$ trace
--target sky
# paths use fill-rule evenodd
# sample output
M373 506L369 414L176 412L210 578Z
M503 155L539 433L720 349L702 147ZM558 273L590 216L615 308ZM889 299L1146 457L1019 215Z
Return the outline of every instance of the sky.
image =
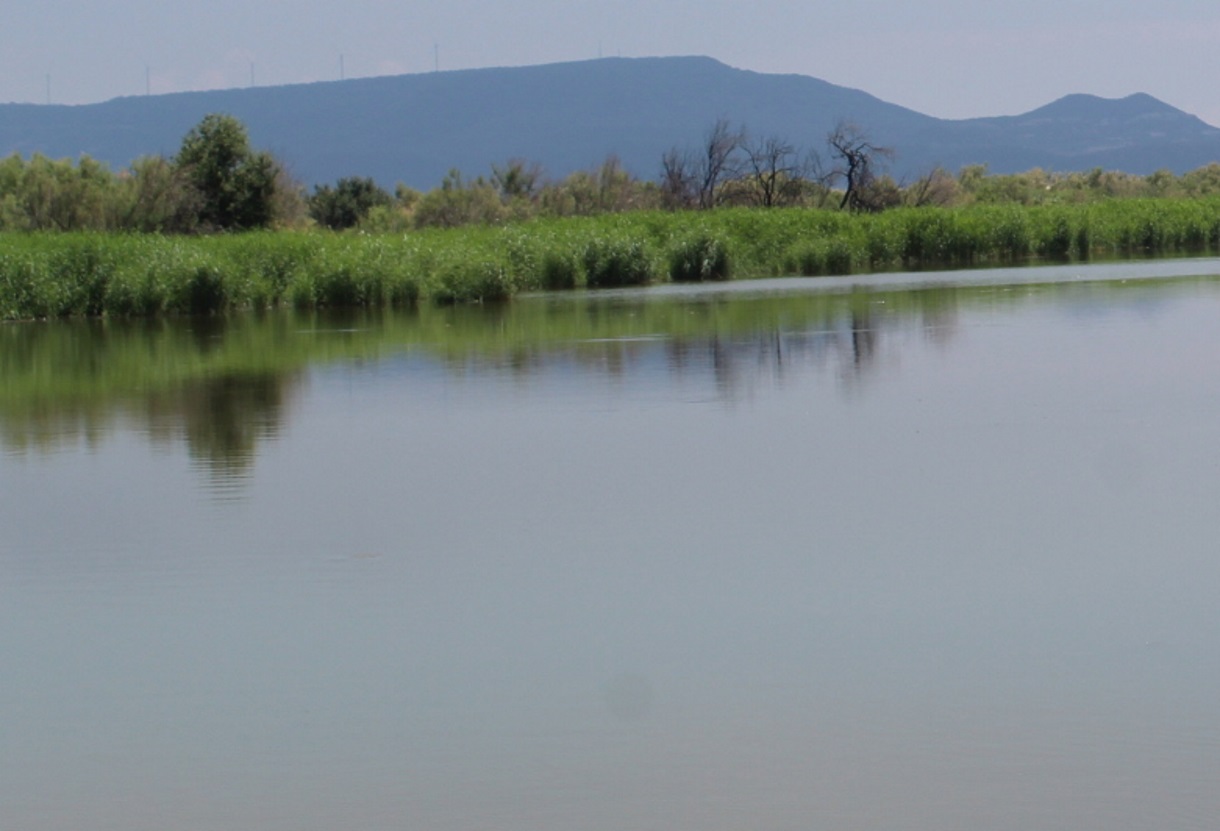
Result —
M1115 98L1143 91L1220 127L1220 93L1214 92L1220 66L1220 2L1209 0L756 0L566 0L203 0L5 0L0 15L0 102L80 104L139 94L318 81L392 74L558 62L612 56L708 55L735 67L767 73L796 73L863 90L887 101L944 118L1020 114L1075 91Z

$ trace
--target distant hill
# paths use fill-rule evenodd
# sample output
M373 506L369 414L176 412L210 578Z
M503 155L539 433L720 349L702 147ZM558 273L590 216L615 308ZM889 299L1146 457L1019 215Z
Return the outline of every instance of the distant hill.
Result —
M0 155L41 153L58 158L87 154L121 168L142 154L174 154L184 134L208 112L227 112L246 122L255 145L275 152L303 183L321 183L352 175L371 176L388 187L399 181L424 189L436 186L451 167L469 176L488 173L491 164L518 157L541 163L551 177L594 166L613 153L637 176L654 178L667 148L694 146L713 121L724 116L757 136L778 135L803 148L824 149L825 135L842 119L859 124L875 142L895 148L894 174L910 178L939 165L954 171L967 164L986 163L992 172L1019 172L1036 166L1059 171L1106 168L1144 175L1162 167L1180 173L1220 159L1220 130L1142 93L1117 100L1075 94L1023 115L961 120L937 119L881 100L866 93L805 76L765 74L732 68L704 56L630 59L614 58L526 67L454 71L285 86L121 98L99 104L70 106L0 104Z

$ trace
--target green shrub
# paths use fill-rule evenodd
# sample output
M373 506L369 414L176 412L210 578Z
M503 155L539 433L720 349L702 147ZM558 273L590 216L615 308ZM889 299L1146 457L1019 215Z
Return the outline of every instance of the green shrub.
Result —
M572 252L564 250L548 250L543 254L540 266L540 286L547 290L560 290L576 288L580 281L580 267L577 256Z
M432 292L433 299L439 303L479 303L508 300L515 292L515 287L504 262L498 260L474 258L462 259L444 265L439 271L437 283Z
M727 247L720 239L704 232L687 238L677 243L669 253L669 277L675 282L694 282L727 280L730 276L730 262Z
M652 267L643 245L639 240L617 239L594 239L586 245L583 257L587 287L594 288L646 285L652 278Z
M993 257L1006 262L1018 261L1028 257L1031 247L1031 239L1027 216L1029 212L1019 209L1008 209L990 218L991 232L990 251Z
M833 275L843 275L852 273L855 256L854 248L850 239L843 237L835 237L828 241L825 252L825 265L826 273Z
M795 274L802 276L817 276L826 273L826 244L820 240L804 240L794 245L786 252L784 262L784 273Z
M201 264L187 271L176 283L173 287L168 306L171 311L186 314L199 315L212 314L223 310L229 304L224 275L215 265Z

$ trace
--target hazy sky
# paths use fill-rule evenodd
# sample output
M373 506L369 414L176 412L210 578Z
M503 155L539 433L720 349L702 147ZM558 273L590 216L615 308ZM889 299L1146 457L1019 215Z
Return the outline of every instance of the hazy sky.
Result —
M1027 111L1072 91L1115 97L1143 91L1220 126L1220 4L1214 0L788 0L618 0L328 0L7 0L0 15L0 101L46 102L63 103L91 102L126 95L249 85L265 85L337 79L382 74L554 62L606 56L707 55L747 70L806 74L865 90L891 102L945 118L1011 114Z

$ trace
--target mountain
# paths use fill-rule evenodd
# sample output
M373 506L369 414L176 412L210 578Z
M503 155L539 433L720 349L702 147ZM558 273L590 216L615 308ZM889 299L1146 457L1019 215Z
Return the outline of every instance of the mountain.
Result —
M1104 168L1144 174L1163 167L1180 173L1220 159L1220 130L1145 94L1112 100L1083 95L1068 96L1024 115L960 120L939 119L807 76L766 74L737 69L705 57L613 58L525 67L452 71L283 86L122 98L80 106L0 105L0 155L40 152L53 157L93 156L118 168L147 153L173 155L185 133L208 112L227 112L246 122L253 143L278 155L299 180L313 185L352 175L371 176L388 187L400 181L419 188L434 188L452 167L469 176L488 173L491 164L517 157L540 163L552 177L594 166L613 153L638 177L655 177L662 153L673 147L694 147L718 117L746 126L754 136L778 135L800 147L824 150L825 135L840 121L854 121L877 143L896 149L892 172L901 177L916 176L938 164L954 171L967 164L987 164L993 173L1018 172L1037 166L1058 171Z

